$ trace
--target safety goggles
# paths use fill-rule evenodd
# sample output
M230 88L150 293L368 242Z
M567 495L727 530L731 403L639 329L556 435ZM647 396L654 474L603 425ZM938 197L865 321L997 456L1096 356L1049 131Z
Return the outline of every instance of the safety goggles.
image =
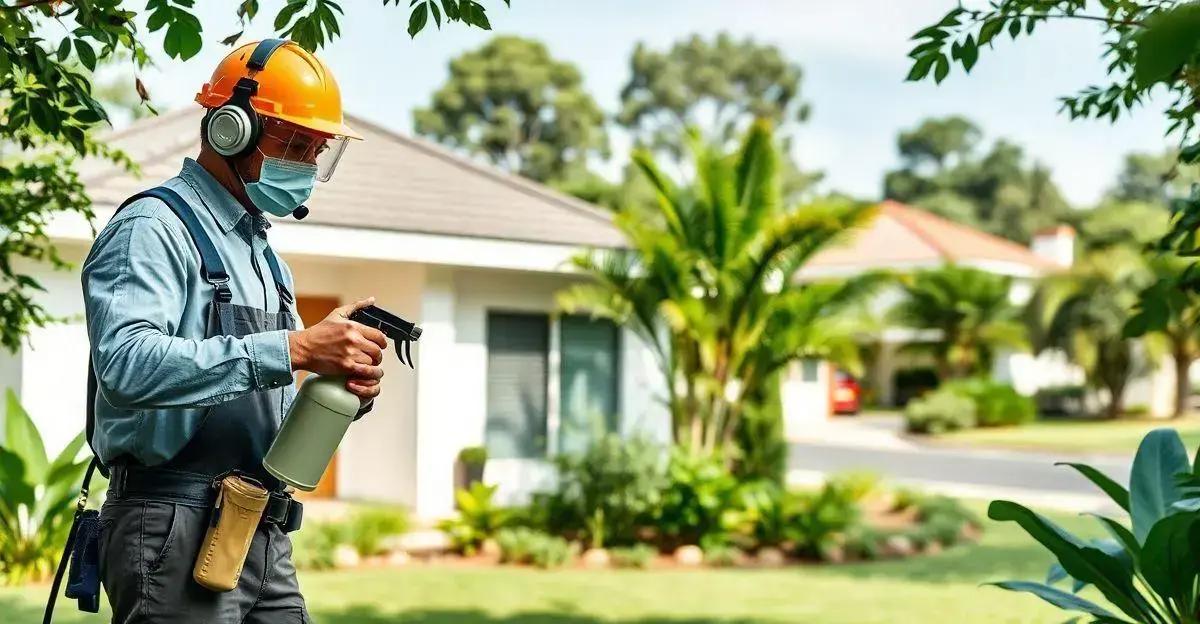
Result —
M285 160L317 165L316 179L321 182L329 182L347 146L348 138L314 134L282 121L263 117L263 127L258 149L266 155Z

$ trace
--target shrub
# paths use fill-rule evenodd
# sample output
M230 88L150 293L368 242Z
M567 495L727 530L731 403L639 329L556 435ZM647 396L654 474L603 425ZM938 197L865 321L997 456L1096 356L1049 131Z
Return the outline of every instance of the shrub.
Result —
M657 555L658 551L651 546L644 544L637 544L630 547L613 548L610 552L611 559L614 565L619 568L632 568L643 569L647 568Z
M458 458L464 465L471 466L482 466L486 464L488 456L486 447L480 446L464 447L458 454Z
M602 547L607 544L629 544L635 542L638 525L648 521L658 507L664 481L660 448L644 440L627 440L616 434L609 434L602 437L581 454L561 455L555 459L558 472L558 486L555 492L537 499L534 504L546 505L546 527L553 533L585 536L592 547Z
M332 569L335 564L335 555L337 547L345 542L346 531L347 527L343 524L331 522L323 522L305 526L292 535L293 551L293 563L299 569L319 570Z
M975 403L977 425L983 427L1018 425L1034 421L1037 414L1036 403L1032 398L1023 396L1010 386L985 379L975 379L952 381L944 385L943 389L971 399Z
M84 444L84 436L80 432L53 461L48 458L39 431L10 389L7 393L7 411L4 420L4 445L0 447L0 581L11 584L45 580L52 574L65 542L72 522L80 485L89 460L77 461ZM93 481L92 491L101 490Z
M562 538L524 527L505 528L497 532L496 540L501 552L501 561L505 563L520 564L531 564L544 568L558 567L568 562L573 553L569 542Z
M475 483L468 490L458 489L454 495L459 509L457 516L440 522L437 527L447 535L454 550L468 556L474 555L484 540L492 537L512 520L512 513L495 505L492 500L498 487Z
M791 523L795 510L794 497L774 482L760 480L739 485L732 497L730 508L724 511L721 518L722 527L738 545L751 549L768 546L778 546L789 539Z
M668 485L662 495L662 504L655 524L671 545L686 544L708 545L716 541L720 541L723 533L722 515L728 509L737 486L737 481L728 470L721 456L699 454L677 447L672 449L667 474Z
M733 567L737 565L742 558L742 553L738 548L727 545L715 545L704 550L704 557L705 563L713 567Z
M346 537L349 544L363 557L372 556L385 553L384 542L386 538L402 534L409 528L409 520L406 512L399 508L371 508L354 512L346 527Z
M860 525L862 517L861 500L869 493L871 488L865 488L863 477L840 478L830 478L818 491L796 494L796 510L792 520L789 535L795 543L796 550L800 555L822 559L827 558L831 550L842 543L847 533Z
M924 397L909 402L905 409L906 426L908 431L915 433L937 434L946 432L973 428L977 424L975 403L971 399L949 390L938 390Z

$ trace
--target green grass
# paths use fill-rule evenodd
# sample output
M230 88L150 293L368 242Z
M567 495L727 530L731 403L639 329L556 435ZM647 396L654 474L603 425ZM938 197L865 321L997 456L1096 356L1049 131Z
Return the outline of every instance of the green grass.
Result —
M314 620L323 624L458 623L500 624L566 622L573 624L695 624L712 621L756 623L809 622L825 624L883 624L948 622L979 623L1060 622L1068 617L1033 597L978 585L983 582L1013 578L1041 580L1051 559L1014 525L989 523L984 539L977 545L955 548L937 556L898 561L832 566L808 566L778 570L620 571L541 571L514 568L468 569L416 566L404 569L304 574L301 579ZM0 589L0 619L7 624L31 624L40 620L45 587ZM79 614L67 600L60 608L57 622L98 623L107 619ZM1052 515L1066 526L1095 534L1093 522L1074 516Z
M1155 428L1168 427L1179 430L1188 448L1195 448L1200 442L1200 418L1188 418L1179 420L1054 421L1040 421L1017 427L976 429L937 436L934 440L955 444L1035 450L1073 452L1134 453L1141 439L1146 433Z

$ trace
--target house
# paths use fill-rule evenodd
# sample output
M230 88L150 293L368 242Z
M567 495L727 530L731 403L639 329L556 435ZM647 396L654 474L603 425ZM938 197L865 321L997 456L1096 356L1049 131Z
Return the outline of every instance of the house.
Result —
M552 479L548 455L585 446L596 425L666 441L670 436L661 376L648 349L631 333L606 322L556 313L554 293L581 279L566 261L585 248L616 248L624 242L605 211L537 184L480 165L427 142L398 134L353 116L347 121L367 138L350 146L332 182L318 186L305 220L275 220L269 234L272 247L287 259L295 275L298 313L305 324L316 323L337 305L373 295L380 306L417 322L425 330L414 350L415 370L388 354L382 392L372 413L353 425L314 496L400 502L427 519L453 510L453 464L464 446L487 445L490 457L484 478L500 485L503 499L518 500ZM0 355L0 385L15 389L54 451L83 429L88 351L78 268L95 236L91 224L72 214L52 220L48 232L74 270L56 271L40 264L20 266L47 287L41 300L51 314L67 321L32 330L27 345L14 355ZM898 204L884 203L879 219L844 245L821 253L804 271L807 278L844 276L870 269L932 267L951 261L1008 274L1027 282L1071 258L1067 231L1041 237L1031 250ZM107 139L140 164L140 177L105 162L81 162L80 174L93 200L99 226L125 198L177 173L184 158L198 153L201 109L188 109L137 122ZM782 389L788 435L829 417L833 370L827 363L808 361L795 364ZM871 375L886 381L898 366L897 346L916 337L889 329ZM1015 383L1033 367L1018 354L1010 368Z

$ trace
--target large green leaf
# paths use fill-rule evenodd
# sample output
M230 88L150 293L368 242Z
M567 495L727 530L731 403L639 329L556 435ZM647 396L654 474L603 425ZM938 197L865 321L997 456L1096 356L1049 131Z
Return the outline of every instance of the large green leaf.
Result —
M1060 462L1056 466L1070 466L1079 472L1102 490L1119 506L1125 511L1129 512L1129 491L1095 468L1082 463Z
M1140 557L1141 547L1136 538L1128 528L1113 519L1098 515L1093 514L1105 527L1108 532L1112 535L1114 539L1121 543L1126 551L1130 554L1132 561L1137 562Z
M1193 531L1200 515L1193 513L1179 513L1162 518L1150 530L1141 551L1141 570L1148 584L1159 595L1174 599L1177 604L1191 604L1195 578L1200 569L1200 562L1193 547Z
M1094 603L1074 595L1040 583L1020 581L1007 581L990 584L1007 590L1030 593L1063 610L1082 612L1099 617L1120 621L1114 614Z
M40 483L45 477L49 464L43 441L31 418L21 405L14 391L10 388L6 392L5 434L4 447L22 459L25 465L26 477L31 484Z
M1080 581L1094 585L1112 604L1134 619L1142 619L1153 609L1135 588L1131 571L1123 562L1098 548L1086 545L1051 521L1014 502L999 500L990 504L988 514L991 519L1001 521L1015 521L1032 537L1052 553L1070 576Z
M1144 88L1164 80L1168 80L1200 50L1200 3L1189 2L1167 10L1156 11L1144 20L1144 27L1136 36L1136 54L1134 66L1134 77L1138 86Z
M1183 493L1178 483L1177 476L1190 470L1187 452L1179 435L1174 429L1156 429L1146 435L1140 444L1132 466L1130 478L1130 513L1134 535L1143 545L1151 527L1171 512L1172 505L1182 498Z

